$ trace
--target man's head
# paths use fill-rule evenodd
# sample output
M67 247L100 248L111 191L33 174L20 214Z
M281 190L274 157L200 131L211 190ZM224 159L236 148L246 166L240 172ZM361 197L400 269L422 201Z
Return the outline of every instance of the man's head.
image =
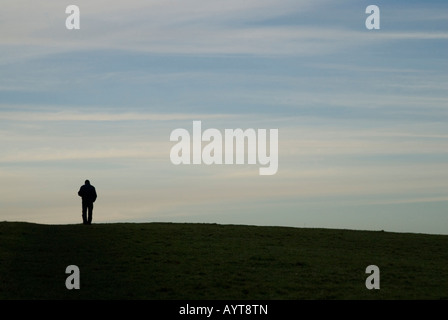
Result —
M88 185L90 185L90 181L89 180L85 180L85 184Z

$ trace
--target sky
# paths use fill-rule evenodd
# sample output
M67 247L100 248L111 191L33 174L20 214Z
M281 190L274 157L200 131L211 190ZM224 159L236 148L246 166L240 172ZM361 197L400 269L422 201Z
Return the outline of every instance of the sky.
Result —
M76 194L86 178L96 187L98 195L93 214L93 223L138 222L187 222L369 230L439 234L448 233L448 1L222 0L90 1L80 0L76 2L3 0L0 12L0 221L22 221L45 224L81 224L81 200ZM180 127L192 132L193 121L201 121L203 129L278 129L278 172L273 175L259 175L259 164L173 165L169 152L176 143L169 140L171 132ZM65 7L75 3L80 8L80 29L67 30ZM380 29L367 30L366 6L377 5L380 10Z

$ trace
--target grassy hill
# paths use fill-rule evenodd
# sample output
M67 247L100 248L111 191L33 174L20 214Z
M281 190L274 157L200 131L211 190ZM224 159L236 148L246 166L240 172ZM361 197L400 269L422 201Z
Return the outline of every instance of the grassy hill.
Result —
M364 231L206 224L132 223L81 225L44 225L3 221L0 225L0 299L212 299L378 299L448 299L448 236ZM66 275L65 270L68 265L77 265L80 270L81 290L68 290L65 286ZM366 275L365 270L368 265L377 265L380 269L380 290L368 290L365 286Z

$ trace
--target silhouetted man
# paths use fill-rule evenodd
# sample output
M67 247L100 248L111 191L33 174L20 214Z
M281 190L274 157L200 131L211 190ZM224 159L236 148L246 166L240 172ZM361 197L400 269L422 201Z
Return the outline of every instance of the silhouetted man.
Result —
M97 197L97 194L94 186L91 185L89 180L86 180L84 185L79 190L78 194L82 199L82 214L83 224L91 224L92 219L93 205Z

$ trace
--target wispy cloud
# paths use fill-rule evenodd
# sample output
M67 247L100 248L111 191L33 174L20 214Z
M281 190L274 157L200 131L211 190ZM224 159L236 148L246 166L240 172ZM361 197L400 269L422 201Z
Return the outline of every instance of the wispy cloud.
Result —
M147 113L101 113L95 112L91 113L87 112L65 111L43 112L30 112L20 111L16 112L12 111L2 112L0 109L0 120L9 121L34 121L38 122L47 121L166 121L183 120L206 119L222 119L235 117L235 115L227 114L185 114L169 113L165 114Z
M358 31L339 23L335 26L333 20L325 24L325 18L331 17L327 7L329 1L299 1L285 0L280 2L271 0L225 1L225 5L220 1L191 0L187 2L157 1L128 1L124 3L112 3L77 1L81 9L82 21L81 31L73 32L65 30L64 22L66 17L63 5L55 5L50 1L41 1L37 4L19 8L11 2L2 5L3 17L0 27L4 56L1 60L10 61L16 55L23 58L31 54L56 53L68 50L99 50L110 49L153 53L194 54L308 55L321 55L366 45L372 45L372 41L423 40L428 39L444 40L448 38L447 32L425 30L416 32L391 32L383 31L368 35L361 24ZM321 13L321 17L314 23L309 21L288 25L264 24L265 20L291 15L292 13L303 14L310 10ZM346 6L334 9L342 14ZM360 17L352 17L361 20L363 12L359 12ZM22 50L25 46L32 50Z

